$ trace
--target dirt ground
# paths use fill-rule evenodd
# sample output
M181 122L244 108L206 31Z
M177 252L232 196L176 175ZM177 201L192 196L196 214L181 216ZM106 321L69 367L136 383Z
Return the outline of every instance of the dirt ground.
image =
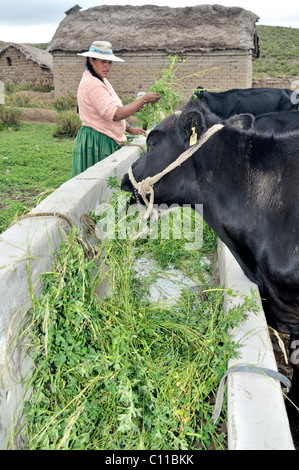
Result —
M20 108L22 111L22 121L27 122L39 123L52 124L56 124L56 116L58 113L54 110L39 108Z
M29 96L31 100L43 101L45 107L41 108L36 108L32 107L28 108L20 108L23 114L22 117L22 121L26 122L41 123L52 124L56 124L56 116L58 113L53 109L49 109L54 102L55 98L54 91L46 92L39 92L26 90L24 91L19 91L18 94L23 95Z

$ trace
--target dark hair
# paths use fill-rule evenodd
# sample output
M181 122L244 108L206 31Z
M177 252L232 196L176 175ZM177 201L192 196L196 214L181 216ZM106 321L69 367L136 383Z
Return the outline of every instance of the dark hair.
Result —
M86 59L86 67L91 74L95 77L97 78L104 83L103 79L102 79L98 73L96 73L91 64L88 57Z

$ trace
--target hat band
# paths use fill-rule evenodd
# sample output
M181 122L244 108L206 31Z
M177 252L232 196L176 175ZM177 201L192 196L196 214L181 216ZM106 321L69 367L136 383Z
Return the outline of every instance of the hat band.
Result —
M95 46L91 46L89 50L90 52L94 52L103 54L107 54L112 55L113 53L112 49L108 49L107 51L103 51L94 47Z

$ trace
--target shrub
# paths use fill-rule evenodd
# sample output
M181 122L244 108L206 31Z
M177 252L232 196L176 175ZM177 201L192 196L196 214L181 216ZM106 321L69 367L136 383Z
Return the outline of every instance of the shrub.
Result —
M21 108L25 107L26 108L44 108L45 106L44 101L36 97L35 98L31 98L31 96L26 92L19 92L12 95L6 95L6 100L7 105L16 107Z
M16 83L8 81L5 82L5 89L6 93L11 94L20 91L29 91L48 92L54 89L53 85L47 82L47 80L40 78L33 82L32 81L24 83Z
M75 138L82 124L77 113L73 111L66 111L59 114L56 118L56 126L55 130L53 134L54 137L66 137Z
M49 92L54 89L53 85L46 80L40 77L33 83L28 84L28 88L26 88L26 89L34 91L45 92Z
M30 96L26 93L16 93L11 96L7 96L6 99L7 104L11 106L22 107L30 107Z
M36 108L44 108L45 110L45 104L44 100L40 99L37 97L36 97L32 99L30 103L29 107Z
M75 94L71 92L68 92L67 95L56 98L54 102L54 107L58 112L70 110L76 108L77 104L77 99Z
M6 93L13 93L18 90L18 85L13 82L7 81L5 83L5 89Z
M21 123L22 113L22 111L13 107L8 107L4 105L0 105L0 128L7 127L12 127L16 129L18 129Z

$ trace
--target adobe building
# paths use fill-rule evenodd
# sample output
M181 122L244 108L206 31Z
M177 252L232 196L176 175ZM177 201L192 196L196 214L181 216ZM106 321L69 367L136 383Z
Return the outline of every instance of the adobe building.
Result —
M201 5L193 7L178 8L162 7L150 5L142 6L99 6L80 11L81 7L77 6L68 11L58 27L48 49L53 57L53 67L55 95L63 95L70 91L76 93L85 65L85 59L76 54L86 51L95 40L103 40L111 42L113 51L126 62L114 64L109 76L109 80L119 95L135 95L141 91L147 92L150 86L161 77L161 71L169 60L169 55L179 55L181 63L187 59L177 71L176 78L184 78L177 83L187 98L199 85L212 90L222 91L232 88L244 88L252 86L252 61L260 55L255 25L259 18L256 14L239 7L226 7L218 5ZM196 77L192 74L202 72L201 76Z
M52 56L47 52L36 47L23 44L11 43L6 43L0 50L0 80L4 82L9 81L15 83L34 83L38 81L51 85L53 84L52 61Z

